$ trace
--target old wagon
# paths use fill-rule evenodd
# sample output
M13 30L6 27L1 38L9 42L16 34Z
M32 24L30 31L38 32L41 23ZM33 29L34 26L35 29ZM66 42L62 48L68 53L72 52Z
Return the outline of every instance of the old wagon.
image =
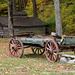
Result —
M24 52L24 48L32 47L31 48L34 54L41 55L45 52L46 57L50 62L57 61L57 60L59 56L59 52L62 51L74 51L75 53L75 36L62 36L62 38L60 39L58 39L56 34L54 33L52 33L52 36L54 36L54 39L52 38L37 37L35 36L27 38L20 38L20 39L17 37L11 38L9 42L9 49L10 53L13 57L17 57L21 58L22 57Z

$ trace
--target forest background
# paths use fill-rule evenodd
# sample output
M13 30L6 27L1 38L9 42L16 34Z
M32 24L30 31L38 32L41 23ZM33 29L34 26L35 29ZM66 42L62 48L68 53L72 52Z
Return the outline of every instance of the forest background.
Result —
M75 36L75 0L60 0L60 7L61 17L63 32L63 34L73 36ZM37 9L38 17L44 22L49 25L49 30L50 32L55 31L55 15L54 4L54 0L36 0ZM7 5L7 0L0 0L0 16L7 16L8 12L8 11L7 8L8 10ZM25 0L26 5L26 9L24 9L26 10L22 9L27 12L28 16L29 17L33 17L33 5L32 0ZM23 1L21 0L22 1L21 3L23 6ZM17 5L16 6L18 9Z

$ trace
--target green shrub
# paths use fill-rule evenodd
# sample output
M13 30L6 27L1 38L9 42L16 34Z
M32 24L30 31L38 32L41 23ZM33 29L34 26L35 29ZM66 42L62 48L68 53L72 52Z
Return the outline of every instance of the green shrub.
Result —
M55 18L49 18L49 20L47 21L44 22L49 25L49 32L55 32Z

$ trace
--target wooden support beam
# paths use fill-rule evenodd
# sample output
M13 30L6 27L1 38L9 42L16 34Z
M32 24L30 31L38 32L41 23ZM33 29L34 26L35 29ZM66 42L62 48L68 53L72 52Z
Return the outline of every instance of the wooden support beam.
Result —
M8 0L8 38L10 34L14 35L13 22L13 14L12 16L13 12L13 0Z
M33 17L37 17L37 9L36 4L36 0L32 0L33 2Z

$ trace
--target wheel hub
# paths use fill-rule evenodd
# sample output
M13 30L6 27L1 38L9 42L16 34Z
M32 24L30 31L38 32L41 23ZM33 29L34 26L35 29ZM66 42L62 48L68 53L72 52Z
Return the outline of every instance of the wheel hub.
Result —
M17 47L14 43L12 46L12 50L16 50L15 51L17 50Z
M51 55L52 53L53 55L53 50L52 49L49 50Z

